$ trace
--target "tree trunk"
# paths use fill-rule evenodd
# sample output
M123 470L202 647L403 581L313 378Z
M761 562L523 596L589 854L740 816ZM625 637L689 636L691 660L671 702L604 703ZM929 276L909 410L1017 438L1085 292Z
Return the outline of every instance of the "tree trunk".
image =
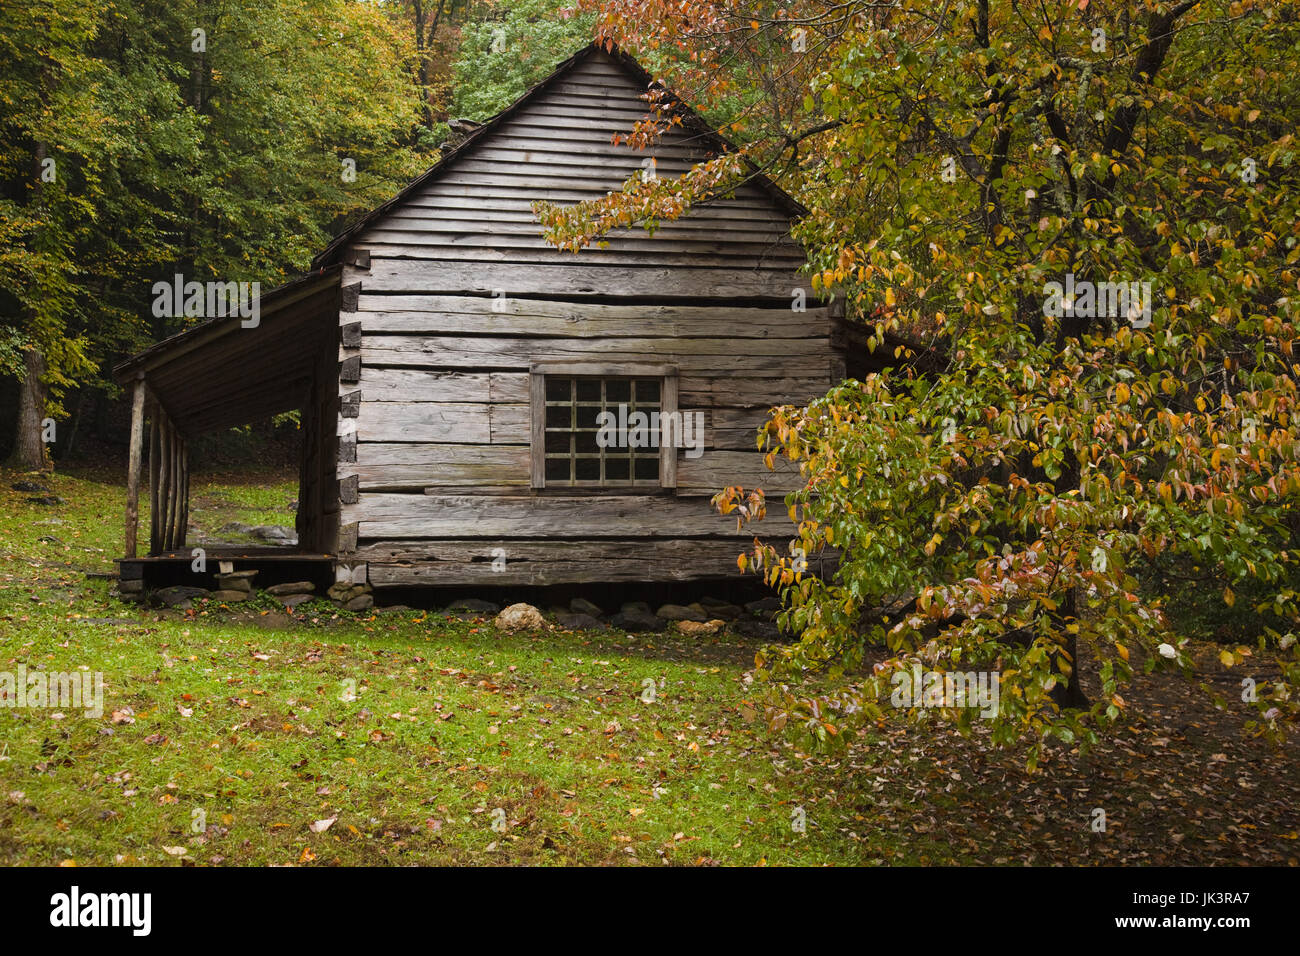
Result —
M20 393L14 446L8 462L8 467L21 471L47 471L51 469L51 462L46 445L42 439L42 423L46 407L47 389L44 380L46 366L43 354L38 349L27 349L24 353L25 371Z
M1052 615L1060 641L1071 659L1071 672L1068 678L1058 671L1058 680L1051 690L1051 698L1062 709L1086 709L1091 703L1081 685L1082 669L1077 647L1077 636L1067 630L1068 624L1075 622L1077 613L1077 589L1071 588L1067 592L1057 612Z

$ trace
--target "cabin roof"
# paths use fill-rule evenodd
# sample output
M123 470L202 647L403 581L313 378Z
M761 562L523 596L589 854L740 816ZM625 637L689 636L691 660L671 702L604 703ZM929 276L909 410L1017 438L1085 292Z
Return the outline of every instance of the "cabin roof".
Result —
M435 180L461 158L474 152L478 145L510 119L527 110L530 105L590 58L604 54L646 90L654 87L665 91L666 115L680 118L681 126L714 153L734 152L737 147L719 134L691 107L661 84L629 54L608 41L595 41L558 64L552 72L508 107L470 133L462 143L446 153L428 170L397 193L394 197L365 215L335 238L313 261L313 268L338 262L343 251L353 238L399 206L423 187ZM805 215L807 210L769 178L748 163L751 173L748 181L763 191L782 212L792 220Z

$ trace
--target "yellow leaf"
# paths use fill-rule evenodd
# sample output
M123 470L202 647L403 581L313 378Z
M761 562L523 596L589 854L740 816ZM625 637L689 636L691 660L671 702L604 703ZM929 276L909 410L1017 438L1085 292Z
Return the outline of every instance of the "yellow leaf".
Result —
M1235 596L1233 591L1229 587L1225 587L1223 594L1224 602L1231 608L1235 603Z

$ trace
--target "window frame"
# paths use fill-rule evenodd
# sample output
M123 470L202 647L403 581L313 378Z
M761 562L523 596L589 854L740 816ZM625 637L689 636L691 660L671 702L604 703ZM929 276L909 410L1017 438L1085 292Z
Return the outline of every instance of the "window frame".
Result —
M677 449L673 447L659 447L659 478L657 486L577 485L547 486L545 474L546 397L545 382L547 376L610 378L656 378L661 380L660 401L660 415L679 412L679 370L676 365L651 363L565 362L532 360L529 367L530 443L530 486L534 491L547 490L572 494L641 495L675 491L677 483Z

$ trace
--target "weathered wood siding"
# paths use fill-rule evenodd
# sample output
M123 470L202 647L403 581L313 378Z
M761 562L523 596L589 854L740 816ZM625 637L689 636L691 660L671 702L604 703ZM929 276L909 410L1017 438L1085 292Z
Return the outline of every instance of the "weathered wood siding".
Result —
M577 63L568 74L466 149L445 170L355 236L344 254L344 286L359 285L341 312L339 437L340 549L345 562L365 563L372 585L539 584L591 580L669 580L737 574L735 559L753 533L714 513L708 499L726 484L763 487L774 499L764 532L775 537L791 532L779 495L801 483L788 462L769 472L756 449L755 434L771 405L809 400L823 393L844 365L831 340L831 309L809 297L804 311L792 308L803 253L788 239L789 219L769 194L753 185L649 236L638 229L578 254L557 252L542 241L530 205L536 199L572 201L618 189L646 155L609 144L614 132L628 132L646 110L636 83L616 61L599 53ZM530 487L529 366L546 361L673 365L678 369L679 410L704 413L706 451L697 459L678 452L676 489L655 494L579 493ZM655 149L657 176L677 176L703 155L688 135L678 132ZM494 570L493 558L504 555L506 570Z

